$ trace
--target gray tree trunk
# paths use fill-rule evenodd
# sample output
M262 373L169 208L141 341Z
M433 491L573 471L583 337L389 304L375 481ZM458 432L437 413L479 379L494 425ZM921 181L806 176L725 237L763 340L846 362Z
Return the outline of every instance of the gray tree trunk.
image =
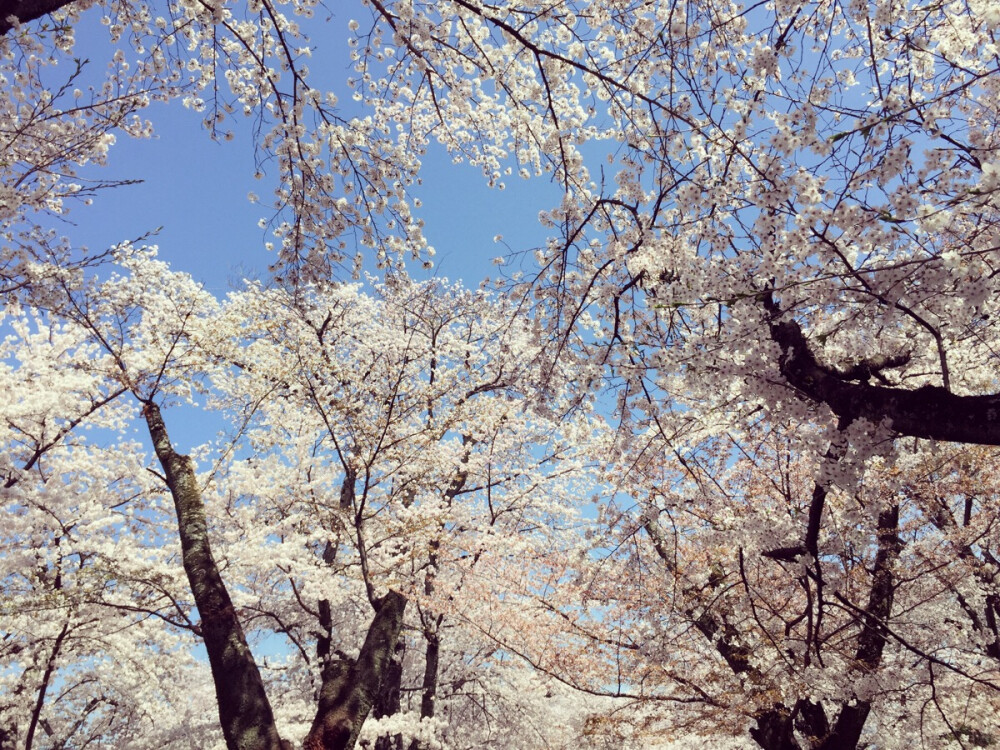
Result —
M201 619L202 636L207 650L216 693L221 726L228 750L288 750L290 746L280 740L261 676L210 548L204 506L192 463L188 457L177 453L172 446L158 406L147 400L143 410L151 439L175 504L184 567Z

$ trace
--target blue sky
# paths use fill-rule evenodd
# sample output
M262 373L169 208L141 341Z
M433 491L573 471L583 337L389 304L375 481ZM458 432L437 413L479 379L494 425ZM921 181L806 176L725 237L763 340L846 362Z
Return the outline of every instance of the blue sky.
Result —
M236 117L233 141L213 141L202 124L203 116L177 102L152 104L141 116L153 122L155 136L147 141L119 134L104 167L89 166L80 174L100 181L138 179L143 182L97 193L92 205L73 204L64 219L71 225L56 230L94 252L157 231L144 243L158 245L160 257L176 271L188 272L218 298L241 285L242 278L265 278L274 257L263 245L273 237L258 225L261 218L269 218L274 174L257 181L251 118ZM425 221L425 235L436 250L435 267L427 272L416 262L407 269L416 278L438 275L475 287L487 276L496 276L495 257L544 245L547 231L538 224L538 212L559 203L561 191L546 178L526 180L510 176L505 190L489 189L479 168L457 164L439 147L423 159L422 183L414 194L423 202L417 215ZM344 14L316 25L321 35L312 40L319 49L310 61L311 81L331 86L352 116L359 113L345 82L352 74L348 59L348 20L368 12L353 2L340 5ZM89 60L89 78L98 77L117 49L109 41L107 28L100 24L101 8L95 7L86 12L76 28L75 56ZM226 425L197 409L175 404L164 414L178 448L183 452L214 438ZM71 68L62 63L54 73L64 78ZM251 191L262 197L258 205L247 199ZM332 61L321 53L324 47L336 53ZM130 61L136 54L123 46ZM495 235L503 235L503 243L494 242Z
M214 142L201 124L203 115L186 109L178 102L151 105L142 115L153 122L156 135L151 141L120 136L109 154L108 165L86 173L99 179L143 179L142 184L117 188L97 195L92 206L74 206L66 219L77 226L66 228L75 243L95 251L163 227L147 242L159 245L159 255L176 270L189 272L219 296L247 277L264 276L273 256L264 249L270 233L257 225L260 218L270 218L268 203L273 175L256 181L250 119L238 118L234 141ZM544 178L527 181L512 176L505 191L488 188L479 169L463 164L454 165L441 148L424 158L423 183L415 194L424 202L418 215L425 220L427 241L437 250L434 273L475 287L485 276L495 274L494 257L543 245L546 234L537 221L538 212L559 202L559 189ZM341 101L356 109L344 82L352 74L347 59L348 23L352 6L358 15L369 12L345 2L343 14L318 24L317 46L335 54L313 56L310 80L333 87ZM99 72L115 50L99 22L99 7L87 12L77 28L77 56L89 59L94 73ZM252 191L261 196L262 203L254 206L246 196ZM418 278L427 274L415 263L409 272ZM503 235L504 244L494 243L494 236Z

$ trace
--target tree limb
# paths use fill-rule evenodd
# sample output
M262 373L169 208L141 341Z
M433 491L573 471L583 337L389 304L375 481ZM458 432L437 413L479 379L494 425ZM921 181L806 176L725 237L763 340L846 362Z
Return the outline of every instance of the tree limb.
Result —
M27 23L58 10L72 3L75 0L0 0L0 37L14 28L16 24L12 23L9 19L14 18L21 24Z
M1000 395L963 396L955 394L943 387L927 385L916 389L871 385L866 382L847 382L847 376L857 377L856 372L842 373L817 361L799 324L793 320L780 320L784 314L767 291L760 296L770 319L768 324L771 337L783 350L779 360L780 371L790 386L810 400L825 404L842 419L864 418L876 424L887 421L892 430L901 435L945 441L1000 446Z

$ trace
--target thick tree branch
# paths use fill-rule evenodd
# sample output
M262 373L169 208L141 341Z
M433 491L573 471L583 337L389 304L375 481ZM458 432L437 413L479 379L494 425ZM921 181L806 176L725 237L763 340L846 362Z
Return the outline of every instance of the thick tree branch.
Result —
M855 655L855 662L859 670L865 673L872 673L880 666L888 636L887 624L891 614L895 591L892 569L903 545L898 535L899 506L893 506L880 513L877 526L878 542L871 587L867 606L862 617L862 626ZM817 746L817 750L834 750L857 747L865 724L871 709L871 700L864 699L844 704L831 733Z
M75 0L0 0L0 37L10 31L16 25L8 19L15 18L22 24L30 22L55 11L72 3Z
M31 715L24 746L25 750L31 750L35 733L45 702L46 693L56 668L56 663L63 643L70 629L69 622L67 621L56 638L38 689L36 702Z
M391 591L378 601L376 613L357 659L327 659L323 667L317 713L303 745L304 750L347 750L353 748L362 725L373 705L392 665L392 658L399 640L407 598L397 592Z
M781 320L782 313L768 291L761 297L770 318L769 327L771 339L782 347L779 365L781 373L790 385L810 400L825 404L842 419L864 418L876 424L887 420L892 430L901 435L944 441L1000 446L1000 395L965 396L957 395L942 387L926 386L912 390L896 387L878 386L863 382L848 382L845 374L819 363L811 350L799 324L792 320Z
M372 709L373 716L377 719L397 714L401 711L401 685L403 670L403 661L405 654L405 640L400 640L395 647L395 652L388 667ZM380 736L375 743L375 750L402 750L403 746L402 734Z

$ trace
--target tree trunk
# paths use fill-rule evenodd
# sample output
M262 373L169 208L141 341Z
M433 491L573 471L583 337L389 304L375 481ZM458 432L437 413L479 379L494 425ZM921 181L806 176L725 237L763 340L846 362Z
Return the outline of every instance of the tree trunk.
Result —
M33 746L34 735L44 707L46 693L52 679L56 664L63 643L70 629L68 619L56 638L38 689L35 706L29 723L25 740L25 750L31 750Z
M757 725L750 728L750 734L753 740L764 750L801 750L800 746L794 738L793 731L793 717L790 711L784 705L778 704L773 709L757 715Z
M210 548L204 506L190 457L176 453L171 443L158 406L147 400L143 410L151 438L175 504L184 566L194 599L202 619L201 627L215 686L221 725L228 750L286 750L289 746L280 740L261 676Z
M401 708L401 686L403 670L403 661L405 653L405 641L401 639L395 647L395 653L390 662L378 693L372 712L376 719L397 714ZM382 736L377 739L375 745L375 750L403 750L403 741L400 733L392 736Z
M802 746L795 737L796 729L802 734L809 747L817 747L816 743L823 742L829 732L829 724L822 705L808 700L800 699L795 704L794 710L790 711L784 704L777 704L771 709L757 715L757 726L750 729L751 736L763 750L801 750ZM848 750L846 746L841 750Z
M432 718L435 714L435 704L439 663L440 638L436 629L425 631L426 644L425 659L425 666L422 684L421 718ZM437 623L440 624L440 616Z
M426 642L424 671L421 688L421 718L432 718L435 714L435 704L438 681L440 642L439 631L443 616L439 615L435 617L427 612L426 617L422 614L425 624L423 632ZM421 750L421 743L415 738L409 745L409 750Z
M873 672L880 666L887 641L887 623L892 611L895 589L892 572L892 567L903 545L897 534L899 517L899 506L893 506L879 514L877 527L878 545L874 564L872 584L866 609L862 618L862 627L855 655L855 661L863 673ZM837 750L857 747L871 707L870 700L857 700L851 705L844 704L832 731L820 744L816 745L816 750Z
M757 724L750 729L751 738L764 750L803 750L795 734L797 729L812 750L853 750L857 747L871 707L870 701L856 700L851 705L843 704L832 728L822 705L800 698L792 708L780 702L756 714ZM903 545L898 535L899 509L895 505L879 514L877 526L877 547L867 605L860 617L862 625L854 660L862 672L873 672L880 666L888 634L887 623L891 614L895 588L891 569ZM715 648L735 675L747 674L759 678L759 674L750 664L748 648L738 645L736 630L708 608L698 616L689 610L694 625ZM793 559L807 552L819 559L818 537L825 491L817 484L810 510L809 527L805 544L765 554L780 559ZM653 518L644 525L657 553L672 570L673 563L658 524ZM709 577L708 589L714 589L718 582Z
M407 599L401 594L391 591L376 604L376 613L358 657L354 660L330 659L324 665L321 677L322 681L316 716L304 743L304 750L348 750L354 747L359 732L389 672L402 626Z

